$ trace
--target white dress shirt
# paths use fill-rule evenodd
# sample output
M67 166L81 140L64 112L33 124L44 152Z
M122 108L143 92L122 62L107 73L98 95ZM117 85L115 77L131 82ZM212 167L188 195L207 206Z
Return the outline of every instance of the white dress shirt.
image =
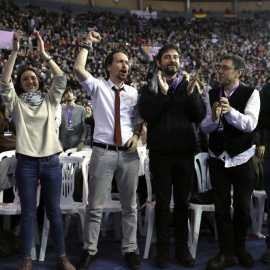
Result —
M256 127L258 122L258 118L260 109L260 99L258 91L254 90L246 105L245 109L243 114L231 107L230 111L225 117L228 123L240 130L244 132L252 132ZM228 154L225 150L218 158L209 148L209 153L211 157L217 158L225 162L225 167L234 167L238 165L244 164L246 162L254 155L255 149L256 148L252 147L251 148L240 154L232 158ZM200 125L201 128L204 133L210 133L214 132L217 128L219 122L219 118L214 124L212 118L212 110L210 104L209 95L206 91L205 101L207 110L206 116ZM225 92L226 99L228 95Z
M104 78L100 79L95 79L90 73L87 80L80 83L83 87L91 97L93 109L93 115L95 122L95 127L94 132L93 141L110 145L117 145L113 140L115 123L115 92L112 88L116 85L109 79L107 82ZM120 93L120 112L121 132L123 145L125 145L128 141L133 135L133 127L137 124L141 123L142 121L140 117L137 102L138 104L138 91L134 88L128 85L123 84L122 86L124 89Z

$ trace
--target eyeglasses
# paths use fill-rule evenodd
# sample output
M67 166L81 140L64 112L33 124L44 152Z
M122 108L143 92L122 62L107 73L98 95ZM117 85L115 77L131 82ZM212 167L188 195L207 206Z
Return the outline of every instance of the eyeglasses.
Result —
M217 68L218 72L221 68L223 72L224 71L228 71L232 69L240 69L238 68L234 68L226 66L222 66L218 65Z

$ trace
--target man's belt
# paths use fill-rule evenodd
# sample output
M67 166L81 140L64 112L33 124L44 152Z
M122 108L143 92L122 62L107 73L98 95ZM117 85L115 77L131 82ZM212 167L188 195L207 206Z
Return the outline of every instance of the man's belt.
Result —
M93 142L93 146L94 146L105 149L115 151L127 151L129 148L126 146L116 146L108 145L101 143Z

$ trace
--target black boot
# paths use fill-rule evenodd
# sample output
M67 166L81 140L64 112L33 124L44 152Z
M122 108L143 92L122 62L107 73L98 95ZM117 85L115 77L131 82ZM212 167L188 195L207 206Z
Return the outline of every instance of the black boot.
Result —
M262 256L261 258L261 262L264 263L270 264L270 238L268 237L266 237L266 244L267 248L265 252Z
M236 255L238 259L240 264L246 267L253 267L254 265L254 261L251 254L248 252L247 251L244 243L242 244L237 246L235 254Z

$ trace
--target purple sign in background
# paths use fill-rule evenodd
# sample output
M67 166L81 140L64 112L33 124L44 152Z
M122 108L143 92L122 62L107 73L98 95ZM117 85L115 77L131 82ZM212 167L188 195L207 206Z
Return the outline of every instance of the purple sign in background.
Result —
M12 40L13 36L13 32L5 31L0 30L0 47L1 49L5 49L9 48L11 51L13 48Z

